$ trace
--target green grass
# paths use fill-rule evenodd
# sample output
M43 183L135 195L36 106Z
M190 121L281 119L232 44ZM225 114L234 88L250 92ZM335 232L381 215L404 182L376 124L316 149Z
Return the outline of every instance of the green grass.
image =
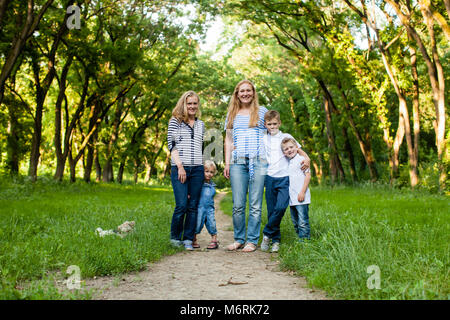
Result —
M114 275L143 269L147 263L176 252L169 244L170 224L174 200L170 187L121 186L115 184L57 183L50 181L43 181L33 184L25 181L13 182L3 179L0 184L0 299L79 299L91 297L91 292L74 290L60 293L53 284L56 278L69 277L65 272L70 264L80 267L82 280L93 276ZM135 231L124 238L113 236L100 237L95 234L96 227L104 229L114 229L125 220L136 221Z
M449 282L450 213L448 196L439 196L417 192L396 190L385 187L367 187L354 188L349 187L325 188L313 187L310 209L311 241L304 243L298 243L290 217L288 208L281 224L282 244L279 255L282 268L286 270L293 270L299 275L306 277L310 286L314 286L325 290L331 298L340 299L450 299ZM367 267L377 265L380 271L380 289L369 289L367 283L373 272L367 273ZM227 194L220 206L228 215L232 212L231 194ZM267 221L266 206L263 202L262 224L261 231Z

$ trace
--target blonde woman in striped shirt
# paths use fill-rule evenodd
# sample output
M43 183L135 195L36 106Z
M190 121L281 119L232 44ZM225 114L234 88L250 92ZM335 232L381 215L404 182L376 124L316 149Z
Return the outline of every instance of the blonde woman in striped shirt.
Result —
M263 139L264 135L267 131L264 125L264 116L268 109L258 104L258 97L254 85L248 80L243 80L237 84L230 101L225 128L226 132L225 147L225 164L224 175L231 183L233 203L233 212L234 242L227 247L228 250L235 250L243 248L243 252L251 252L256 250L259 239L260 231L262 202L266 172L268 167ZM249 201L249 213L248 224L246 229L246 217L245 213L247 194Z
M204 122L198 119L199 114L200 100L198 95L193 91L187 91L181 97L173 110L171 118L168 125L168 136L167 134L168 145L171 155L171 180L176 204L172 218L170 239L173 245L180 246L184 245L186 250L193 250L192 243L195 233L198 203L204 179L203 157L202 148L205 129Z

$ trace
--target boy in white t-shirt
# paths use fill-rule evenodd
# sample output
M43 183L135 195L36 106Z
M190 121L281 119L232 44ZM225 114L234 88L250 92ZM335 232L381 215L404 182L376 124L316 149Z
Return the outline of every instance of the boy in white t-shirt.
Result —
M310 239L309 209L309 205L311 201L310 191L308 187L311 177L310 170L300 171L298 168L299 164L303 161L302 156L298 154L296 140L289 138L284 138L281 143L282 149L284 154L289 160L289 196L290 200L289 202L292 220L295 230L301 241L305 239Z
M272 239L272 252L278 252L281 238L280 225L285 212L289 204L289 177L288 170L289 162L283 153L281 147L281 143L284 138L291 138L294 142L295 140L290 134L284 133L279 130L281 124L280 115L276 110L270 110L265 113L264 119L267 132L263 139L266 153L266 157L268 164L267 174L265 180L265 193L267 208L267 213L268 221L263 231L263 239L261 243L261 251L268 251L270 242ZM297 169L300 174L302 165L304 170L309 168L309 156L302 150L300 145L296 142L297 152L303 156L304 164L298 164Z

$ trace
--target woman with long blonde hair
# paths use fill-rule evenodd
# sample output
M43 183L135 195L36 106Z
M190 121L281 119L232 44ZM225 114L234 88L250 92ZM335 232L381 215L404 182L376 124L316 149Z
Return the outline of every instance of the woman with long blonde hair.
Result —
M226 133L225 146L225 163L224 176L231 181L233 204L234 243L228 246L227 250L236 250L243 247L243 252L250 252L255 251L259 240L261 220L262 199L264 188L264 183L267 167L263 137L266 132L264 125L264 118L267 108L259 105L257 93L252 82L248 80L242 80L236 86L230 101L225 126ZM247 193L250 205L247 232L245 213Z
M193 250L192 242L194 238L196 225L198 203L204 178L203 157L202 148L205 130L204 122L198 119L200 102L198 94L193 91L187 91L181 96L172 112L172 117L169 122L168 127L167 141L171 156L171 180L176 204L172 218L170 239L173 245L180 246L184 245L186 250Z

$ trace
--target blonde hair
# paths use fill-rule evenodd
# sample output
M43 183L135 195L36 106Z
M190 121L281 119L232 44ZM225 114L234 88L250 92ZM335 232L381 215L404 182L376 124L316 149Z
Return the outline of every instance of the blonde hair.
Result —
M192 97L197 97L198 101L198 116L200 116L201 115L200 110L200 99L197 93L191 90L186 92L181 96L172 112L172 117L176 119L180 122L188 122L187 102L187 98Z
M290 142L291 142L295 145L293 146L297 146L297 144L296 140L290 137L287 137L283 139L281 143L282 148L285 144L286 144Z
M257 126L259 118L259 107L258 96L255 87L251 81L244 79L237 84L235 88L228 107L227 118L227 129L232 129L234 120L238 112L241 107L241 103L238 97L238 94L240 86L245 83L250 84L253 90L253 99L250 106L250 116L249 127L253 127Z
M214 174L215 173L217 172L217 168L214 162L210 160L205 160L204 164L204 168L211 168L211 166L214 170Z

